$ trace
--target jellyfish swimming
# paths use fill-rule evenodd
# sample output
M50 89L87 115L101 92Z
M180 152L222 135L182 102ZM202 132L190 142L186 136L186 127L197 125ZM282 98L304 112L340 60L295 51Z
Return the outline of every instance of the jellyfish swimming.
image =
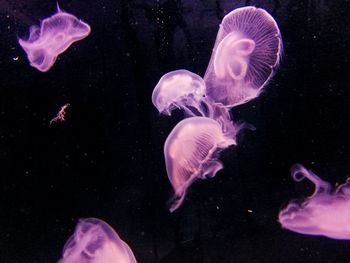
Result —
M164 114L171 115L171 111L175 109L182 109L190 116L194 116L198 114L204 116L205 114L201 105L201 101L205 96L205 83L203 79L198 75L187 70L182 69L180 70L172 71L162 76L158 83L154 89L152 95L152 102L159 112Z
M167 173L174 190L174 196L171 201L170 210L172 212L182 204L188 187L197 179L202 179L214 177L219 170L223 168L222 164L218 159L218 153L222 150L232 145L236 145L235 137L231 134L227 134L223 133L220 124L214 120L204 117L190 117L178 123L171 132L166 140L164 147L164 151ZM236 132L238 132L238 127Z
M323 236L334 239L345 239L350 240L350 182L349 178L345 183L334 188L327 182L324 181L311 171L298 164L292 167L291 174L294 180L298 182L306 178L310 180L315 186L315 190L313 194L301 202L299 201L292 201L283 209L279 212L279 221L283 228L302 234L310 235Z
M86 23L83 22L73 15L63 11L58 7L57 13L50 17L43 20L41 23L40 27L34 25L30 27L29 37L27 40L19 39L19 43L26 53L31 65L42 72L47 72L54 64L57 58L57 56L67 50L71 44L88 36L91 30L90 26Z
M279 64L282 51L282 38L277 23L269 13L263 9L250 6L236 9L225 16L220 26L209 64L204 77L206 85L207 95L217 102L221 103L225 106L230 107L245 103L259 96L261 91L273 75Z
M198 75L187 70L182 69L167 73L160 79L153 91L152 98L153 103L160 113L168 115L175 109L183 109L186 117L191 117L198 116L207 117L215 120L220 123L224 132L228 134L231 130L235 134L236 128L231 119L231 117L228 109L219 103L215 103L210 97L206 96L206 89L204 80Z
M69 238L63 249L63 256L57 263L135 263L137 262L129 246L122 240L120 238L113 228L103 221L95 218L88 218L86 219L81 219L76 226L74 234Z

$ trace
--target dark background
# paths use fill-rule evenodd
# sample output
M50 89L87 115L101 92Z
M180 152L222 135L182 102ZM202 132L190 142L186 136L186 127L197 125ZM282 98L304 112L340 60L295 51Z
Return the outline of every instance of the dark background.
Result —
M17 37L26 37L28 28L56 11L56 1L28 0L0 0L0 263L53 263L60 258L63 245L72 233L79 218L96 217L107 221L130 246L139 262L231 262L235 263L266 262L350 262L350 241L340 241L319 237L306 236L283 230L277 221L278 212L291 199L305 197L313 192L312 184L307 182L295 183L289 175L290 165L300 162L334 185L343 182L350 174L350 69L350 1L318 0L231 1L225 0L140 1L118 0L63 0L59 2L61 8L91 24L92 34L85 39L74 44L60 56L53 68L45 74L31 68L24 52L17 43ZM226 167L214 179L196 182L190 189L182 207L172 215L167 211L167 201L171 196L172 190L166 174L163 156L163 144L168 134L183 115L178 111L172 118L160 116L151 102L151 92L161 76L169 71L184 68L203 76L209 61L220 22L223 16L235 8L250 4L265 8L276 18L281 30L285 48L281 66L277 74L260 97L232 110L233 119L252 123L257 131L245 131L238 138L239 146L223 151L221 159ZM71 103L65 122L49 126L49 122L64 103Z

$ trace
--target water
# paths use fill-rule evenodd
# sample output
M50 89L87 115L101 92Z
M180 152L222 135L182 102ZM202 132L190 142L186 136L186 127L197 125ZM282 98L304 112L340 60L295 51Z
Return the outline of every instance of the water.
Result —
M43 74L30 66L25 53L18 44L17 37L26 37L29 27L56 12L56 1L8 1L0 0L0 69L1 73L0 124L0 262L9 263L37 262L56 262L61 256L63 245L72 233L79 218L96 217L108 222L132 249L138 262L264 262L348 262L349 242L302 235L282 229L277 220L278 211L294 198L307 197L313 190L311 184L306 182L296 184L289 175L289 169L295 162L300 162L333 185L344 182L350 171L350 142L348 138L350 127L350 104L348 64L350 57L348 46L350 42L349 3L345 1L211 1L60 1L60 7L82 19L91 26L91 34L85 39L72 45L56 62L49 72ZM183 116L179 111L171 118L159 116L151 101L151 94L160 77L169 71L183 68L203 76L207 67L220 21L229 11L247 4L263 7L272 14L280 26L285 49L279 71L260 97L231 111L234 120L243 120L255 126L256 131L244 131L238 138L238 146L224 151L220 158L226 167L211 180L198 181L192 185L182 206L173 214L168 212L167 200L171 197L172 189L166 174L163 153L163 146L167 136ZM70 103L65 121L50 125L50 121L65 103Z

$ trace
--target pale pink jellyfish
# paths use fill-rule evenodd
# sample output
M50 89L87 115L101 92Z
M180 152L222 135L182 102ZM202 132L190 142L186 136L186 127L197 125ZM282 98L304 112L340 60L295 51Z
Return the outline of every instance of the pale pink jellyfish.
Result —
M302 202L291 201L286 208L282 209L279 214L279 222L281 223L282 227L298 233L309 235L320 235L335 239L350 239L350 182L349 180L345 183L334 188L327 182L326 182L321 179L311 171L306 169L300 165L296 165L291 168L291 173L294 180L299 182L305 178L309 179L315 186L315 190L313 194Z
M27 40L19 39L19 43L26 53L31 65L39 70L39 71L46 72L52 67L56 60L58 55L64 52L72 43L80 40L88 36L91 30L89 25L83 22L74 16L59 9L59 6L57 13L50 17L45 19L41 23L40 28L37 26L30 26L29 38Z
M171 202L170 211L172 212L178 208L183 202L187 189L197 178L204 179L210 177L214 177L219 170L223 168L222 164L217 158L220 151L232 145L236 145L235 136L231 130L230 133L223 133L222 129L219 123L209 118L203 117L192 117L183 120L177 124L168 137L165 143L164 151L167 173L174 190L174 196ZM238 132L239 128L238 126L235 132Z
M205 96L205 89L206 91L204 80L198 75L186 70L177 70L168 73L161 77L158 83L154 89L152 95L152 101L154 105L160 113L164 114L171 115L171 111L175 109L183 109L187 115L194 116L198 114L204 116L205 114L201 105L201 101Z
M187 117L201 116L213 119L220 123L224 132L228 133L231 131L235 132L236 130L235 126L233 123L228 109L222 106L222 104L214 102L210 97L206 96L206 89L204 81L201 77L194 73L183 69L170 72L164 75L159 81L152 93L152 102L161 114L171 115L172 110L177 109L183 109Z
M86 219L81 219L76 227L74 234L69 239L65 245L63 251L63 256L57 263L136 263L136 260L129 246L122 240L120 238L113 228L103 221L95 218L90 218Z
M273 17L263 9L250 6L236 9L225 16L220 26L210 61L204 77L207 89L207 95L211 97L215 102L219 102L228 107L232 107L236 105L242 104L258 96L275 71L279 63L282 50L282 41L279 29L277 24Z

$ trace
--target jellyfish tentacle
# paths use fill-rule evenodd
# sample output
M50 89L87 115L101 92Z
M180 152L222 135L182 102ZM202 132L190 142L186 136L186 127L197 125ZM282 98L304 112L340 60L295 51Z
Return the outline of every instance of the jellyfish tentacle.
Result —
M305 169L302 165L298 164L296 164L292 166L291 171L291 175L294 180L298 182L302 181L305 177L306 178L314 184L315 188L315 190L314 195L324 193L330 193L332 188L330 184L329 183L324 181L310 170Z
M182 203L183 203L185 196L185 191L180 192L182 193L178 193L173 196L173 198L169 201L170 207L169 206L169 211L172 213L179 208Z

